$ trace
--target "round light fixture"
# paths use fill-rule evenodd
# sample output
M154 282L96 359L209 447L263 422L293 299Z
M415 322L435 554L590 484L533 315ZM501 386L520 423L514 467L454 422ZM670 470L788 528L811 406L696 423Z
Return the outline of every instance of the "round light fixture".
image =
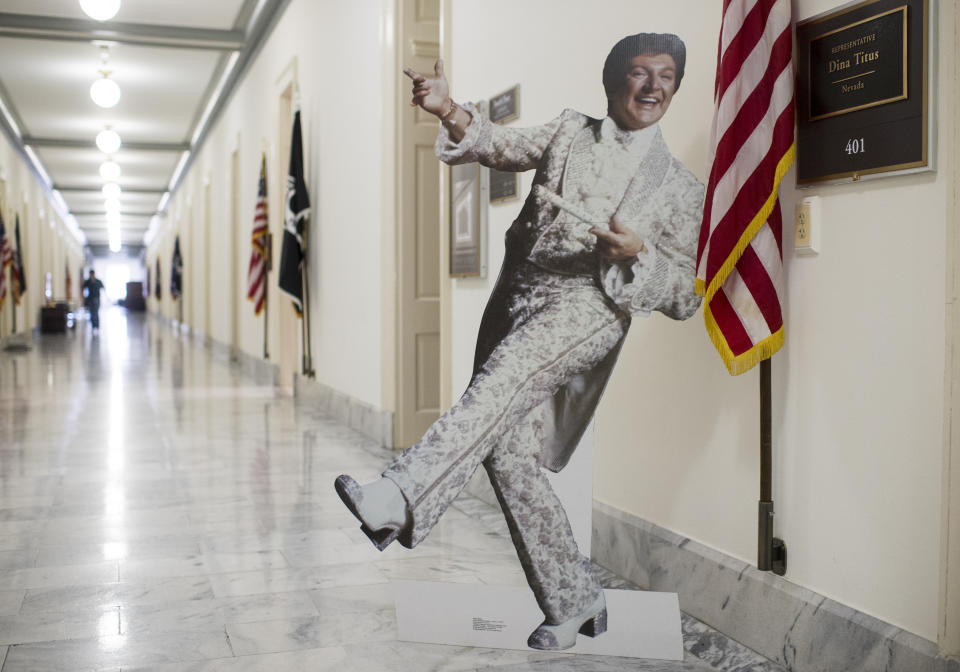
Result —
M121 219L121 215L119 211L111 210L106 212L106 220L108 224L115 225L119 225Z
M115 182L109 182L104 185L102 189L103 196L107 199L118 199L121 194L121 189L119 184Z
M114 17L119 10L121 4L121 0L78 0L83 11L92 18L98 21L105 21Z
M122 247L121 240L118 233L116 236L110 236L109 241L109 247L112 252L116 253L121 251Z
M119 180L121 173L121 169L119 165L112 160L107 160L100 165L99 171L100 175L105 181L112 182Z
M101 152L109 155L114 153L121 147L121 139L118 133L108 127L99 133L96 138L96 143Z
M115 198L111 198L106 200L104 204L106 213L107 212L115 211L120 213L121 207L119 199Z
M90 96L94 103L103 108L109 108L113 107L119 102L121 95L121 91L119 85L109 77L109 71L102 71L103 76L92 84L89 91Z

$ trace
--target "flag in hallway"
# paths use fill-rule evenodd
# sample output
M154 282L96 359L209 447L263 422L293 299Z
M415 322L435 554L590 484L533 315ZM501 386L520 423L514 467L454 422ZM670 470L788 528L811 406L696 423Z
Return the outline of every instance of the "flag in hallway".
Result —
M261 160L261 165L251 241L252 249L248 271L248 287L247 298L253 302L255 307L255 315L259 315L263 310L266 300L266 278L269 253L267 249L268 241L267 192L266 167L265 154Z
M25 272L22 255L22 247L20 235L19 218L18 213L15 217L15 240L16 248L14 251L14 274L15 278L14 299L19 306L22 295L26 292L27 288Z
M171 273L170 290L172 299L177 300L181 296L183 264L180 248L179 235L175 237L175 243L172 260L171 269Z
M13 265L13 254L2 217L0 214L0 308L2 308L6 300L7 294L7 277L8 273L7 269Z
M785 340L781 296L783 290L782 225L778 196L779 184L794 159L794 92L790 0L725 0L719 42L715 95L715 112L710 143L711 163L698 250L696 288L704 298L704 315L708 334L732 376L743 373L779 350Z
M310 204L303 177L303 162L300 111L296 109L294 116L290 159L285 200L285 221L279 273L279 289L290 297L298 316L303 315L303 269L305 262L305 251L303 247L303 236L305 225L310 209Z

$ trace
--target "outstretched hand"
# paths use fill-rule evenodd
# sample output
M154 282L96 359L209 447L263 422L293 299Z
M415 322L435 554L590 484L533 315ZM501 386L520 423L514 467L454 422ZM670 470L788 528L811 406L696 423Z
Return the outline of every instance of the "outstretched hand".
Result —
M440 116L449 111L449 86L444 72L442 59L437 59L434 68L434 75L431 79L409 68L404 68L403 72L413 80L413 88L411 105L418 105L428 112Z
M614 214L610 221L609 230L599 227L591 227L588 232L597 237L597 250L601 256L608 260L615 261L629 259L647 251L643 241L633 230L623 225Z

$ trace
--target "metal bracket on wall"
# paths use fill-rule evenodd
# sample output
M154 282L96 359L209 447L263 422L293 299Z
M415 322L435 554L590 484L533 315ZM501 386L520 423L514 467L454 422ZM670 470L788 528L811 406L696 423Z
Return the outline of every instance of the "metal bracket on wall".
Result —
M759 501L758 506L758 559L757 568L763 571L771 571L780 576L786 575L787 551L785 542L781 539L773 536L774 505L772 501Z
M775 574L781 576L785 575L787 567L787 550L785 542L782 539L774 537L772 541L771 556L771 571Z

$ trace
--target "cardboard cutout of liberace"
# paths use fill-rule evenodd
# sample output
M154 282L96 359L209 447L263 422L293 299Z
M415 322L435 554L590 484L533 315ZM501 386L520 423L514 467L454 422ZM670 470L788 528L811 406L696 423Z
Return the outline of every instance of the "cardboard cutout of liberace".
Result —
M685 73L685 44L673 34L636 34L620 40L604 63L603 82L608 101L608 117L598 120L569 109L544 125L526 129L490 124L472 104L457 105L451 98L440 60L432 78L406 69L413 82L413 102L442 120L434 152L447 164L475 162L502 171L536 170L532 189L507 235L504 264L480 324L473 376L463 396L428 429L422 440L399 455L377 481L361 486L345 474L336 480L336 490L376 547L382 549L396 539L410 549L423 540L481 463L487 472L504 513L525 575L545 618L526 643L534 649L559 650L574 647L578 633L596 637L607 629L605 597L587 559L579 552L565 512L541 468L558 471L564 467L588 424L615 362L633 316L644 316L655 310L680 321L694 315L701 301L694 291L695 260L704 190L698 179L670 154L658 127Z

